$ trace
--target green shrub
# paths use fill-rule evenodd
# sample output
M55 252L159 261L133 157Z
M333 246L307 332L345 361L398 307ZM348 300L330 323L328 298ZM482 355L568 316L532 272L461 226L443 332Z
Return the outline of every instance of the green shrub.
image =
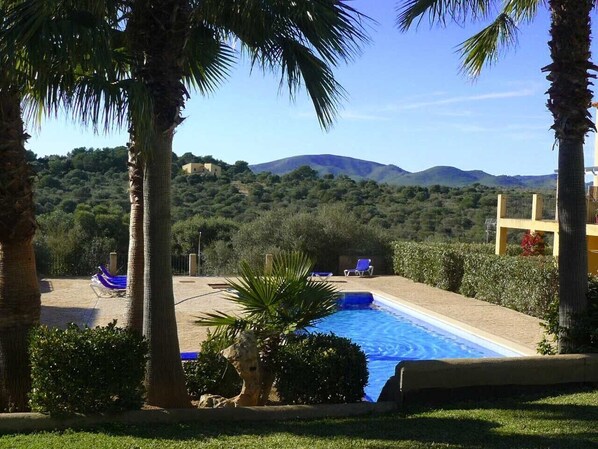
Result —
M588 302L587 311L583 315L576 317L575 321L578 325L573 329L568 329L560 327L559 320L559 304L556 298L550 305L544 317L545 322L542 324L545 330L545 334L542 341L538 344L538 352L545 355L556 354L558 349L557 344L558 335L562 333L562 338L570 341L569 348L571 353L598 353L598 276L589 276L588 281L588 291L587 296Z
M116 411L140 408L143 402L144 389L143 382L148 349L147 341L128 330L117 328L116 321L105 327L87 328L81 329L72 323L64 330L42 326L34 330L31 337L30 350L32 369L32 381L31 404L32 410L53 413L83 413Z
M279 350L276 356L275 363L277 375L276 388L282 402L293 404L346 403L361 401L364 395L364 388L368 380L368 373L365 355L358 345L354 344L348 339L329 334L316 334L296 336Z
M199 399L202 394L213 394L228 397L232 397L240 393L242 386L242 381L235 369L219 352L230 344L222 338L216 338L209 336L207 340L202 343L198 359L194 361L187 361L183 363L186 381L187 390L191 398L195 399Z
M407 242L394 242L394 269L396 274L423 283L510 308L537 317L544 317L551 303L558 294L558 273L554 258L550 256L524 257L516 256L500 256L493 254L494 246L478 244L438 244ZM513 245L511 253L521 253L521 248Z
M463 255L457 246L446 244L425 244L410 242L394 242L394 258L393 262L395 273L413 280L446 290L455 292L459 290L463 273Z
M526 314L540 318L545 316L551 304L558 296L558 270L554 258L550 256L527 257L478 254L469 254L464 256L464 273L461 285L460 293L464 295L513 309Z
M47 275L51 274L52 266L52 256L51 252L46 243L43 239L35 238L33 242L34 251L35 253L37 274Z
M469 297L476 297L477 292L479 287L482 282L487 282L489 274L492 273L492 266L495 260L494 255L488 254L469 254L464 257L464 268L463 277L459 292L463 295ZM482 277L485 277L484 281L482 281Z

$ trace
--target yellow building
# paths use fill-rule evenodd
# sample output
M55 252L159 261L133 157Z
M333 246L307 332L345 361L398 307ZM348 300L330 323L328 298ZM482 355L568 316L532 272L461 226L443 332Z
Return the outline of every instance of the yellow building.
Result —
M211 163L189 163L182 166L182 170L187 174L198 174L207 173L212 174L216 176L220 176L222 171L221 167L215 164Z
M507 245L507 233L509 229L529 230L532 232L537 232L544 233L548 232L553 233L554 237L553 248L553 256L558 257L559 253L559 238L558 217L555 210L555 219L551 220L542 220L543 206L542 196L538 194L533 194L531 217L530 219L508 218L507 209L507 197L504 195L498 195L496 231L496 241L495 254L505 254ZM595 216L597 207L596 196L593 194L598 193L598 185L590 187L590 191L586 198L586 208L587 212L586 227L588 259L588 273L594 273L598 272L598 224Z
M204 166L207 171L212 174L213 174L218 177L219 176L221 175L221 167L215 164L211 163L205 163Z

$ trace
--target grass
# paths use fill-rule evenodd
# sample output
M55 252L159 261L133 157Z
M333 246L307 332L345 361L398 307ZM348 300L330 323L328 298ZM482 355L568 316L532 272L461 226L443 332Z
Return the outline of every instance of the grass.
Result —
M73 430L0 436L0 448L22 449L63 449L80 448L111 449L164 448L168 449L225 448L261 449L280 448L395 448L524 449L587 449L598 448L598 390L589 389L550 397L524 396L488 402L465 402L438 409L412 409L403 414L397 413L364 417L307 421L259 422L227 422L149 426L111 425L89 430Z

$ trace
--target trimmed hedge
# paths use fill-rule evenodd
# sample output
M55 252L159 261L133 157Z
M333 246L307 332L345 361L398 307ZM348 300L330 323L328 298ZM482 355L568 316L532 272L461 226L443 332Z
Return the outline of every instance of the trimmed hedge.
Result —
M396 242L394 246L394 256L393 263L395 274L423 283L449 291L458 292L463 275L463 254L450 245L432 244L425 245L412 242Z
M521 256L517 257L479 254L469 254L464 260L464 273L460 293L464 295L513 309L538 318L544 318L552 303L558 296L558 269L554 258L550 256Z
M494 247L490 245L450 244L431 244L408 242L394 242L394 264L395 274L426 284L510 308L540 318L545 317L550 305L558 295L558 272L554 257L549 256L524 257L520 256L498 256L492 253Z
M288 343L280 348L275 357L276 383L276 390L282 402L288 404L350 403L361 401L364 396L364 389L368 379L366 356L359 346L348 339L331 334L311 334L294 336Z
M116 327L116 321L105 327L87 328L81 329L72 323L65 330L40 326L31 333L30 352L32 368L32 389L30 402L32 410L53 413L95 413L139 409L143 403L144 391L143 382L148 350L147 342L143 338L128 330Z

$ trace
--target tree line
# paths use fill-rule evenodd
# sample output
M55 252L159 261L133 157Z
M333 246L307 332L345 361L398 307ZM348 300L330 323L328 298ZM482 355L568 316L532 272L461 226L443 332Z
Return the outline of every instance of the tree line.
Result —
M346 176L320 175L309 167L305 166L283 176L266 173L254 174L244 160L231 164L210 156L198 156L188 153L179 156L172 154L172 252L176 255L195 253L201 244L203 274L230 274L236 271L238 261L244 259L259 262L264 252L299 249L313 256L321 269L335 269L334 257L340 255L391 254L385 243L395 240L483 242L494 236L486 234L486 219L496 217L497 194L505 193L510 196L509 216L528 217L531 210L531 192L516 189L506 190L477 184L459 188L436 185L428 187L388 185L366 180L356 181ZM89 275L111 251L127 253L130 204L127 191L127 147L111 148L76 148L66 154L38 157L30 152L29 157L36 171L35 203L40 230L36 237L38 268L44 274ZM184 174L182 166L191 162L213 162L223 169L219 178L209 174ZM545 192L545 202L554 201L554 192ZM62 265L51 267L52 260L62 261ZM517 233L511 233L511 239L518 239Z

